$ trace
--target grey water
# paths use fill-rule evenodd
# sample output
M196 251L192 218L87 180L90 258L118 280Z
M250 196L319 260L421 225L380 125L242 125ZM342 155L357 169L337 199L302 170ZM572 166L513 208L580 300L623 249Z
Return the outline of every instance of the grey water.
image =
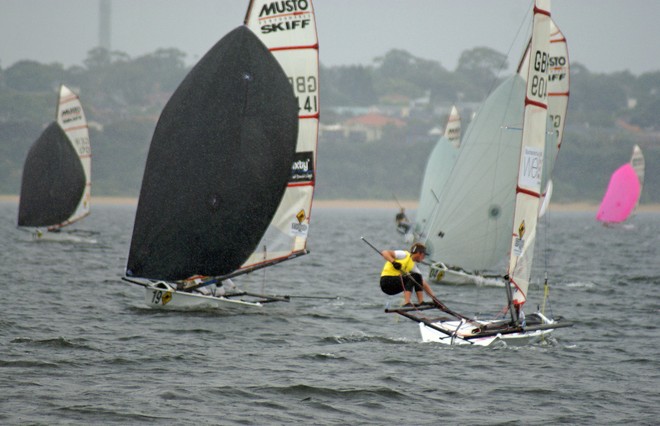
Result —
M660 214L640 212L627 227L606 228L596 223L591 213L550 212L540 228L534 278L527 305L530 309L542 301L542 272L548 271L551 295L546 309L575 323L574 327L560 329L542 346L483 348L422 343L416 323L384 312L385 304L399 304L399 298L384 295L377 286L382 259L359 238L363 236L380 248L406 248L394 228L395 209L314 208L309 241L310 254L236 280L248 290L331 299L294 298L290 303L275 303L251 313L228 315L218 311L160 312L144 306L142 288L122 282L134 216L133 205L100 205L77 227L96 231L97 244L35 242L15 227L17 205L0 202L0 236L4 247L0 265L0 424L43 425L78 424L276 425L280 424L529 425L562 424L581 425L656 424L660 415L660 376L658 343ZM506 301L502 288L434 286L435 292L449 307L472 312L497 312Z

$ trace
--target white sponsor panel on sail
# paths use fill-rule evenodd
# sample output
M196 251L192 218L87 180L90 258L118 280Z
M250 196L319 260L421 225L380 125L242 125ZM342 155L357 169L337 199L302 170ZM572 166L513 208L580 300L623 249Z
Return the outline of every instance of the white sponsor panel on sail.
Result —
M252 0L246 19L246 23L270 49L286 46L294 46L316 44L316 25L311 1L305 0L276 1L270 0Z

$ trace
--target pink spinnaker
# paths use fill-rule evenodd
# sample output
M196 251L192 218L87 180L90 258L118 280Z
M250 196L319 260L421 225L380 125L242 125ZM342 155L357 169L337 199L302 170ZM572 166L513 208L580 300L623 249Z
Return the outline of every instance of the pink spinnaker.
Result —
M635 208L639 198L641 190L640 183L636 173L631 164L626 163L614 172L611 177L605 194L599 208L596 218L599 221L607 223L619 223L625 221Z

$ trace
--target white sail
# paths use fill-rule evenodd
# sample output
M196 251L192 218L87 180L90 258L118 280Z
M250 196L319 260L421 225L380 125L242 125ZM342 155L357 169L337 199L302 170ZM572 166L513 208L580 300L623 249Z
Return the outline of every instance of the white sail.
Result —
M640 147L635 144L631 158L630 163L634 170L638 178L640 185L639 191L641 195L643 189L645 169L645 162L643 154ZM639 197L634 208L636 209L639 204Z
M543 170L542 187L542 203L546 208L541 210L540 217L544 214L549 204L552 191L552 175L557 157L563 141L565 123L568 107L570 83L570 64L566 39L553 20L551 20L548 80L548 133L546 137L546 152Z
M423 240L431 252L433 261L440 261L449 266L457 266L469 271L485 271L504 263L510 242L510 231L513 214L514 193L511 189L515 184L522 123L525 88L524 80L516 73L507 79L487 98L468 127L462 140L459 154L450 176L438 197L437 207Z
M59 101L57 112L57 122L64 131L75 150L80 160L85 176L85 190L75 211L63 225L72 223L90 214L91 183L91 149L89 137L87 121L79 98L72 90L62 84L60 88Z
M546 152L542 177L542 206L547 207L541 209L539 216L543 216L550 201L548 197L551 193L551 180L555 162L562 144L568 105L570 82L570 64L566 39L553 20L551 20L548 80L548 129L546 137ZM519 73L526 79L529 66L530 45L527 49L518 69Z
M523 109L526 83L529 75L531 40L521 58L516 75L508 79L490 95L470 124L463 139L461 152L444 191L433 199L435 210L431 224L424 227L416 223L417 231L431 227L420 239L426 241L432 252L434 260L472 272L482 272L491 270L504 262L510 247L510 225L513 218L514 193L509 190L516 182L517 168L515 164L519 151L523 121ZM553 165L562 142L569 95L569 65L566 39L553 22L547 36L550 49L548 88L548 109L547 130L545 134L545 148L550 154L546 155L542 178L542 196L551 194L550 182Z
M638 177L640 184L640 192L641 192L644 182L645 166L645 162L643 154L640 147L638 145L634 145L633 152L631 158L630 163Z
M551 22L550 15L550 0L536 0L534 9L533 28L525 102L522 144L519 155L519 163L512 238L508 272L511 280L515 287L514 302L521 306L526 301L532 264L540 199L548 113L548 79L550 42L549 38Z
M438 206L439 201L438 197L446 183L450 175L458 155L458 149L460 145L461 131L461 125L460 116L455 106L453 106L449 115L443 136L437 142L429 157L426 167L420 193L419 204L416 215L415 222L415 233L422 239Z
M273 260L283 258L305 250L310 220L312 202L314 191L319 118L319 80L318 41L314 11L311 0L295 2L275 2L271 0L251 0L245 20L245 25L252 30L274 55L288 77L299 103L299 128L296 158L292 167L292 176L278 210L254 254L243 264L242 269Z
M461 132L461 123L460 116L456 107L457 106L452 106L449 116L447 124L445 128L444 137L449 141L450 141L455 148L460 148Z

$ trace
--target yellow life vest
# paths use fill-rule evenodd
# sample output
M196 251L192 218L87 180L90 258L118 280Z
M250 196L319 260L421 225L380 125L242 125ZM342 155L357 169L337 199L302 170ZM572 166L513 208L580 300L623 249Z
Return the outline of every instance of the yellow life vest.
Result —
M414 268L415 264L410 253L406 251L406 257L402 259L396 259L394 260L402 265L400 270L395 269L392 262L385 262L384 266L381 273L381 276L399 276L404 272L408 273Z

